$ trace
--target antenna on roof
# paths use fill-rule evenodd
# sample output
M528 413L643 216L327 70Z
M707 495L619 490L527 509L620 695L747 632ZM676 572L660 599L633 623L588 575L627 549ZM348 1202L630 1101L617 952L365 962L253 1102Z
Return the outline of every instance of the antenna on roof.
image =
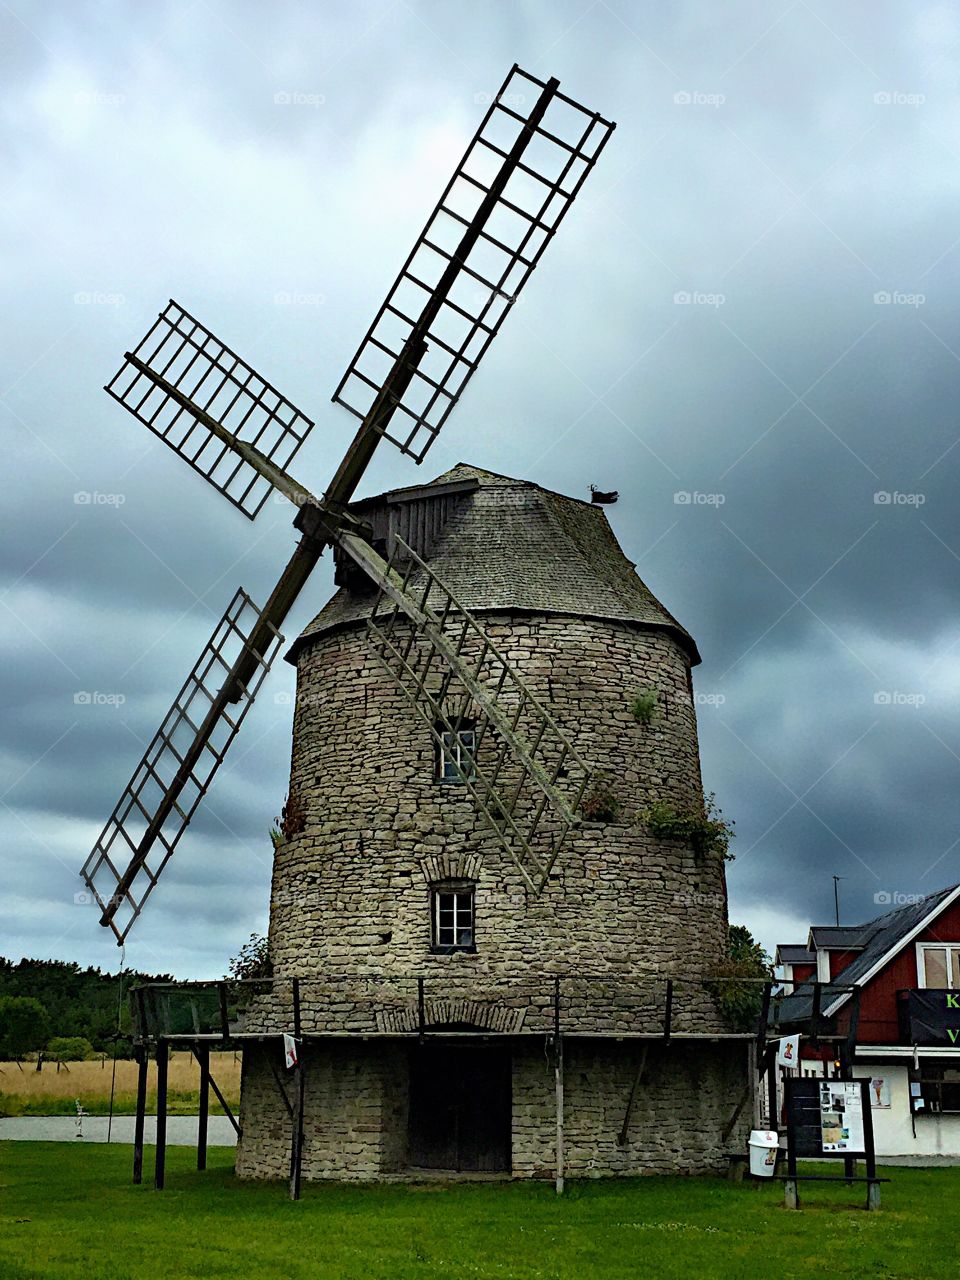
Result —
M835 911L835 922L838 927L840 924L838 886L842 877L834 874L832 877L834 885Z

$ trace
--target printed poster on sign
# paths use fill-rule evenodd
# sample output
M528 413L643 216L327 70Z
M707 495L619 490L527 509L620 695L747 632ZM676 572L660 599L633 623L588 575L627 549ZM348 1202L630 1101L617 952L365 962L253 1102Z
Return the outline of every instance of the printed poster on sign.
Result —
M820 1087L821 1145L823 1152L841 1152L855 1154L864 1154L865 1150L861 1087L860 1081L823 1081Z

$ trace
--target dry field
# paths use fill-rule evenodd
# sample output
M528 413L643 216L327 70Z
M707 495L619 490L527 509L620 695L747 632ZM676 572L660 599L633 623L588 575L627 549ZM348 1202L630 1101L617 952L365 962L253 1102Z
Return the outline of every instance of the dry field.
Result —
M109 1109L112 1063L109 1059L103 1064L98 1060L63 1064L58 1072L56 1063L45 1063L41 1072L36 1072L35 1063L22 1063L22 1071L15 1062L0 1062L0 1115L46 1115L74 1113L76 1098L92 1114L105 1114ZM173 1052L170 1057L168 1103L170 1111L179 1114L196 1113L199 1097L199 1068L189 1052ZM212 1052L210 1056L212 1076L233 1109L239 1103L240 1059L231 1052ZM133 1060L117 1060L115 1114L135 1112L137 1065ZM148 1111L154 1111L156 1096L156 1064L151 1060L148 1071ZM211 1113L219 1113L221 1109L211 1093Z

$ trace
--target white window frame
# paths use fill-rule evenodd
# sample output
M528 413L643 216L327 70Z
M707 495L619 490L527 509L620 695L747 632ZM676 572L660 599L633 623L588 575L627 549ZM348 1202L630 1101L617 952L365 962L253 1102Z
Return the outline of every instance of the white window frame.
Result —
M949 952L953 950L960 952L960 941L916 942L917 971L918 989L946 989L955 990L960 988L954 986L952 981L953 965L949 958L947 962L947 986L943 988L928 988L926 983L925 958L927 950L936 950Z
M463 779L446 753L445 748L449 749L463 773L472 780L475 776L476 727L471 724L452 732L440 728L441 743L437 743L437 762L436 769L438 781L448 784L462 783Z
M432 949L439 953L476 951L476 885L471 883L442 883L431 886L431 935ZM441 926L441 899L453 896L453 941L442 941L441 928L449 930L450 926ZM457 941L461 934L461 920L469 925L470 943Z

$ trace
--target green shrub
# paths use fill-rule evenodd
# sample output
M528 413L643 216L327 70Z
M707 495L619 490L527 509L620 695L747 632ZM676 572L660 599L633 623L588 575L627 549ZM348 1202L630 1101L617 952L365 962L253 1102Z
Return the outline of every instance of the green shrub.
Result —
M0 995L0 1060L19 1059L32 1050L40 1048L48 1035L48 1016L45 1007L33 997Z
M658 707L659 694L657 689L653 688L639 691L631 701L631 711L636 721L644 725L649 725L656 718Z
M68 1037L62 1036L50 1038L45 1053L48 1058L60 1061L82 1061L96 1057L92 1044L84 1036Z
M724 819L711 793L705 800L702 807L681 810L665 802L654 804L641 815L643 823L652 834L660 839L671 840L688 845L699 855L716 852L725 858L733 858L729 851L729 843L734 835L734 822Z
M717 980L707 982L707 989L712 993L721 1014L733 1030L742 1032L757 1030L763 997L763 984L755 979L771 980L773 975L772 961L760 944L755 941L746 927L734 925L728 928L727 954L714 968L712 977Z

